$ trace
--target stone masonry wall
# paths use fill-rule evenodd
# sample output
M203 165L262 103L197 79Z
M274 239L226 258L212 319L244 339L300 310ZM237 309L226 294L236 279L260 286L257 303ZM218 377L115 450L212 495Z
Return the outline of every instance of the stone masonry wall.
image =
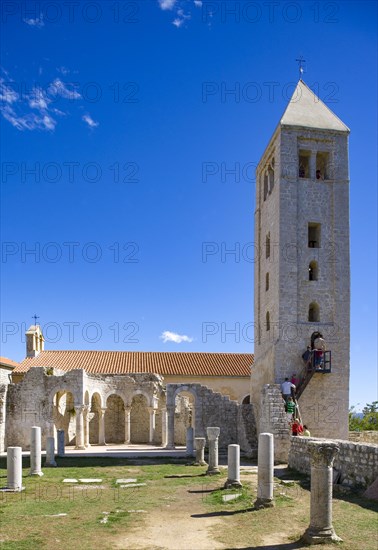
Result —
M281 393L280 386L276 384L270 384L263 387L261 397L260 420L259 433L272 433L274 436L274 458L275 462L287 462L290 444L290 432L289 425Z
M378 431L362 431L360 432L349 432L349 441L361 443L375 444L378 445Z
M340 451L336 457L334 463L334 469L341 473L340 483L353 487L368 487L378 476L378 445L368 444L359 444L341 440L335 440L340 446ZM310 438L306 437L290 437L289 466L298 471L305 474L310 474L310 459L307 447L309 441L314 440L321 441L321 439Z
M240 411L243 406L218 392L214 392L207 387L199 384L188 384L184 385L176 384L167 384L167 407L173 407L175 402L176 395L183 392L192 394L194 399L194 416L192 425L194 426L195 437L206 437L206 427L220 427L219 448L226 448L230 444L240 444L242 451L251 452L251 445L250 440L253 439L252 434L255 429L255 420L252 406L245 410L243 415ZM253 425L248 427L246 430L246 425Z

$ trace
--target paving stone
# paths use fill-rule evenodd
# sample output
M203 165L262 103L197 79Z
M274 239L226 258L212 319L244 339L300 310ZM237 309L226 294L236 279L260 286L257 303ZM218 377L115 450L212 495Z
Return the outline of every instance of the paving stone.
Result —
M102 481L102 479L90 478L80 478L79 481L81 483L101 483Z
M77 479L65 478L67 479L63 479L63 483L78 483L78 480Z
M135 478L125 478L127 479L119 478L121 479L117 479L116 482L118 484L136 483L137 481L137 479Z
M238 494L234 494L222 495L222 500L225 502L231 501L236 499L240 497L241 495L241 493L236 493Z

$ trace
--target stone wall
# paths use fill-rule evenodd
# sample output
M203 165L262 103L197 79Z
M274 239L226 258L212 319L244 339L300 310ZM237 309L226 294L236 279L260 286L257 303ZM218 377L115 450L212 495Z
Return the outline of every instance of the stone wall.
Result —
M337 455L334 462L334 470L340 473L339 483L353 487L368 487L378 476L378 445L354 443L342 440L335 440L340 446L340 451ZM322 441L321 439L302 437L290 437L289 466L298 471L310 475L310 459L307 448L308 442L312 440Z
M256 440L252 434L256 434L256 426L253 411L253 406L245 408L236 401L230 400L228 397L213 391L207 387L199 384L187 384L183 386L179 384L167 384L167 409L175 406L175 402L176 396L183 392L193 395L194 410L192 422L194 430L195 437L206 437L206 427L220 427L219 448L226 448L230 444L240 444L242 450L250 453L256 445Z
M284 403L279 385L275 384L264 385L262 390L261 397L260 418L259 433L270 433L274 435L274 458L275 462L287 462L290 445L290 427L284 405Z
M374 431L369 431L353 432L349 432L349 441L363 443L374 444L378 445L378 430Z

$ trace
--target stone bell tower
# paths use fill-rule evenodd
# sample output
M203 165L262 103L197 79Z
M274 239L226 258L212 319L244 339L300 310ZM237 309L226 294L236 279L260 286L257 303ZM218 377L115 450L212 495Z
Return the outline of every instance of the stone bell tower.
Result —
M31 325L26 332L26 357L36 357L42 351L44 351L44 338L41 329L39 325Z
M280 384L295 372L304 380L307 372L302 357L315 331L321 332L325 342L329 360L326 371L312 373L298 400L303 423L307 424L313 436L348 439L350 312L349 202L348 128L300 79L293 95L257 167L256 179L255 243L260 251L255 267L254 287L255 359L251 379L251 400L256 406L258 423L262 423L261 394L264 384Z

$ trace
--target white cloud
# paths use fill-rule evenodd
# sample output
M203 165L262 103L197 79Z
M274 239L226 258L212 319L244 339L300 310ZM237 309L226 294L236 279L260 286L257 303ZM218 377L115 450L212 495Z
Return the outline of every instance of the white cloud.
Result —
M49 103L51 103L51 99L49 98L48 97L44 90L39 87L34 87L29 97L29 106L36 109L41 110L47 110L48 108Z
M23 21L30 26L38 28L42 28L44 26L43 15L41 13L39 19L37 16L35 19L31 18L24 18Z
M194 0L194 2L195 6L201 8L203 4L202 0Z
M81 99L81 95L77 90L74 84L64 82L58 78L44 88L38 85L34 85L29 93L20 94L17 90L15 82L4 69L0 67L0 72L6 76L7 80L0 76L0 112L4 119L8 121L13 127L20 131L29 130L35 130L54 131L57 123L56 116L66 116L63 100L76 100ZM81 118L90 128L95 128L100 124L87 114ZM58 97L62 99L63 106L59 109L52 105Z
M160 7L163 10L171 10L173 9L175 5L177 0L158 0Z
M33 113L29 113L25 115L18 115L13 108L8 105L6 105L1 111L4 118L9 121L12 126L21 131L26 130L33 130L37 129L46 130L54 130L56 125L56 121L48 114L41 115Z
M172 24L178 28L179 28L183 25L184 21L184 20L179 18L175 18L172 23Z
M11 104L15 102L19 99L19 94L15 91L9 86L7 84L2 77L1 79L0 77L0 101L6 103Z
M163 343L170 342L174 342L178 344L184 342L189 342L189 343L193 341L193 338L190 337L186 335L180 335L176 333L168 331L164 331L161 335L160 337L163 341Z
M81 94L74 89L71 89L67 87L66 83L62 82L58 77L48 86L48 94L56 96L60 96L67 99L81 99Z
M99 123L93 120L91 116L87 114L86 114L82 116L82 120L87 123L90 128L94 128L100 125L99 124Z

